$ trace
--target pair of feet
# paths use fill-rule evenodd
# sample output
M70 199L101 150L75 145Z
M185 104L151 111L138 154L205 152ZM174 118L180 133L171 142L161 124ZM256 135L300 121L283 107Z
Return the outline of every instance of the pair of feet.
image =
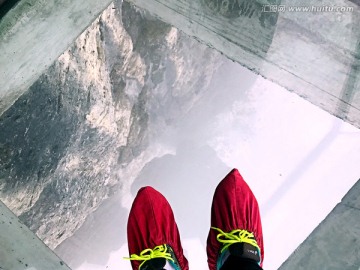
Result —
M240 269L261 269L264 256L264 252L261 220L257 200L237 169L233 169L218 185L214 194L211 211L211 227L209 231L207 242L207 251L209 270L217 270L234 269L233 267L244 266ZM170 205L163 195L151 187L145 187L140 189L133 203L129 216L127 228L128 243L132 270L158 270L165 269L165 264L169 265L169 269L182 270L189 270L188 262L183 253L179 231Z

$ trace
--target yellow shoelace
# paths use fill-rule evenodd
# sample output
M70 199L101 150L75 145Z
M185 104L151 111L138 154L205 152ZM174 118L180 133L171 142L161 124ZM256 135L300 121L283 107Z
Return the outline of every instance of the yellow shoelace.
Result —
M214 227L210 227L213 229L218 231L219 233L217 236L217 240L224 245L221 250L221 253L225 250L231 245L235 243L240 243L242 242L250 244L254 246L260 250L260 249L256 241L253 233L246 231L248 230L243 230L237 229L227 233L218 228Z
M125 258L123 259L133 260L144 261L140 264L139 269L141 269L141 266L147 261L156 258L164 258L173 262L174 262L174 260L169 252L167 252L167 247L164 243L163 245L156 246L155 248L151 249L146 249L142 251L139 255L135 254L130 255L130 258Z

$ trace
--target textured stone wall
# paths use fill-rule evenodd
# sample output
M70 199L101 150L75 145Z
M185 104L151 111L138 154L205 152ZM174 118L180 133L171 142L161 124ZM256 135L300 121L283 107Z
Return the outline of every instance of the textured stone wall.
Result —
M128 4L117 1L108 8L51 66L0 118L0 198L23 222L52 248L71 235L83 222L86 216L116 190L121 189L121 183L141 169L147 160L162 154L161 150L154 150L154 140L172 123L193 107L207 88L213 73L221 65L220 54L190 38L171 26Z

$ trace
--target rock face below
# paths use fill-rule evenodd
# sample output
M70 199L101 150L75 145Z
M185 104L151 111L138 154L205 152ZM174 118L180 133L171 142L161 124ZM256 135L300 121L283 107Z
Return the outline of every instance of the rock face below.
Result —
M71 235L81 225L88 214L98 207L101 202L118 190L152 158L164 154L164 150L154 151L154 145L158 136L196 104L209 85L213 72L222 64L221 55L157 19L125 2L115 1L38 80L0 119L0 199L52 249Z

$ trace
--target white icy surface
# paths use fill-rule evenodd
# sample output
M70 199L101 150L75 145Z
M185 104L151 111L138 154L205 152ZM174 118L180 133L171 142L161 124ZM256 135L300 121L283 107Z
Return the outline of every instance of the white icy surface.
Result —
M238 65L228 62L214 77L211 89L193 109L154 142L158 147L171 150L168 155L148 163L140 178L150 180L140 183L154 186L166 196L173 208L182 237L183 247L192 269L203 270L207 269L205 246L210 217L210 207L213 191L219 181L234 167L238 169L252 189L258 200L261 209L265 247L264 269L270 270L277 269L335 206L360 177L360 130L330 115L277 85L251 73ZM113 269L131 269L130 263L122 258L128 256L125 230L127 212L119 211L123 217L116 217L117 208L129 209L135 192L130 189L135 176L124 180L123 193L119 193L115 199L97 210L97 215L88 218L88 226L83 229L81 238L78 233L62 245L67 251L65 260L73 269L82 270ZM119 238L116 248L109 248L107 241L90 244L83 239L101 238L102 233L106 233L112 241ZM109 250L105 260L98 258L97 250ZM186 218L186 213L191 211L197 213L198 219ZM79 261L79 256L84 256L80 264L72 264L72 259ZM206 161L213 148L215 156L211 156L211 161ZM204 183L196 184L201 177L205 177ZM101 226L95 221L101 217ZM60 258L65 252L60 251Z

